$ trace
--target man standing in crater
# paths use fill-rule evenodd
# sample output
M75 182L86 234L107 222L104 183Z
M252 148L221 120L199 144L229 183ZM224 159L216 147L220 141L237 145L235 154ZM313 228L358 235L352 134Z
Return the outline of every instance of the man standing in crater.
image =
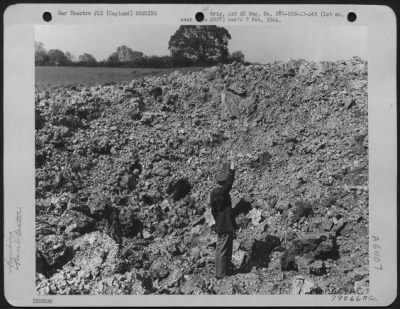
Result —
M216 274L216 278L220 279L230 274L232 254L233 240L234 231L237 227L233 213L232 208L231 198L229 193L233 184L235 172L235 163L234 158L231 152L227 159L231 161L229 167L226 166L217 174L216 179L218 186L211 191L210 200L212 214L215 220L216 230L218 235L215 256Z

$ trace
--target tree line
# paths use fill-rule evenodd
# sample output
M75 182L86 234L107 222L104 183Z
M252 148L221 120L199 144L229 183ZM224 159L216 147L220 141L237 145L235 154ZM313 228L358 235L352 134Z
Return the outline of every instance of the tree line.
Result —
M245 62L245 55L240 51L236 51L230 54L228 48L228 42L232 37L226 28L215 26L193 26L187 25L179 27L177 31L171 36L168 43L169 55L160 56L152 55L145 55L143 52L134 50L124 45L117 47L116 51L103 60L98 61L92 54L85 53L76 57L68 51L64 52L58 49L54 49L46 50L42 42L35 42L35 65L40 66L95 66L118 67L155 67L159 68L164 67L201 66L213 65L218 63Z

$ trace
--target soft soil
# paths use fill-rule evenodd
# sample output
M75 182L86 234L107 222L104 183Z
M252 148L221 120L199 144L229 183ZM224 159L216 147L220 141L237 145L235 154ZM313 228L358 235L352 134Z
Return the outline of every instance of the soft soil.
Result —
M118 84L87 87L63 87L36 92L36 223L37 291L41 294L307 294L368 293L368 176L367 63L359 58L344 61L313 63L302 60L262 65L231 64L188 73L174 72L168 75L150 76ZM233 275L217 282L214 278L214 255L216 239L208 200L216 172L225 163L230 149L237 155L237 174L231 193L238 229L234 244L233 263L235 267ZM228 83L224 102L220 102L224 79Z

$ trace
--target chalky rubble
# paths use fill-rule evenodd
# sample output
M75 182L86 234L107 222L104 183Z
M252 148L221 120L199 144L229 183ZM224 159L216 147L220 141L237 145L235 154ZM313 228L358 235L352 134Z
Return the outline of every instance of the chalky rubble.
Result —
M300 60L262 65L231 64L183 74L177 71L168 75L144 78L127 83L89 87L67 87L35 92L36 132L36 286L39 294L284 294L327 293L333 290L352 291L356 287L368 288L368 176L367 63L358 57L343 61L317 63ZM238 170L232 193L237 223L240 227L234 247L234 263L237 268L236 274L217 282L214 278L214 254L216 237L208 203L208 195L214 184L214 175L226 158L227 151L232 149L237 154ZM230 107L221 105L221 94L226 79L228 92L236 99L237 118L229 114Z

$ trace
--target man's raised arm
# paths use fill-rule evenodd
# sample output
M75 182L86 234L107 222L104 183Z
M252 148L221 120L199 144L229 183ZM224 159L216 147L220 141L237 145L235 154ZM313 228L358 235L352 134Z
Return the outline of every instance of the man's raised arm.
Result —
M227 190L230 191L232 187L234 179L235 173L235 159L232 153L232 151L231 150L228 159L230 159L230 167L228 173L228 177L226 183Z

